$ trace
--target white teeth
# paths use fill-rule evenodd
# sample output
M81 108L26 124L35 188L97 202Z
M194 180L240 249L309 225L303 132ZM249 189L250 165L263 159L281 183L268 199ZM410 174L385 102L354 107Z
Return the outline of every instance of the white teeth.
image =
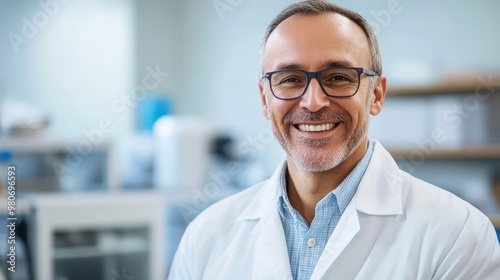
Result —
M325 124L315 125L299 124L298 127L300 131L308 132L321 131L331 130L334 126L334 124L332 123L327 123Z

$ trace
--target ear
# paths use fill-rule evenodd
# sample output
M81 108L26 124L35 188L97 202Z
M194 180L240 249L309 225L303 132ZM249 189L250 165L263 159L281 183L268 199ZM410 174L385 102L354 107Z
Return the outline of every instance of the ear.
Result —
M374 87L373 94L374 96L371 102L370 109L370 114L374 116L379 114L381 112L385 98L387 89L387 81L386 76L379 76Z
M266 99L265 85L263 80L259 80L258 82L258 86L260 94L262 106L262 108L264 116L268 119L270 119L270 110L267 98Z

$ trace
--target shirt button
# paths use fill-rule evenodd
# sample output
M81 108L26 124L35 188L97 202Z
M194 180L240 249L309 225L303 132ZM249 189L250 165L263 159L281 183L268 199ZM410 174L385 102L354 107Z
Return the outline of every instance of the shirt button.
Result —
M307 241L307 245L311 248L315 246L316 244L316 240L313 238L309 238Z

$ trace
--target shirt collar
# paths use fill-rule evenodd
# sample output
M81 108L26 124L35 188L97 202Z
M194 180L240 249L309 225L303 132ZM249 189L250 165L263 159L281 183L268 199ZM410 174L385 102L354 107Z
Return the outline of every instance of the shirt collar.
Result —
M341 182L341 184L321 200L317 205L323 204L323 202L330 201L337 202L337 205L330 205L333 207L337 206L341 213L343 213L347 206L349 204L357 190L359 184L363 176L367 169L374 150L374 144L372 141L368 141L368 148L365 154L348 176ZM296 210L291 205L286 192L287 181L286 177L287 173L287 165L286 162L282 165L278 180L278 209L282 215L285 210L294 217L297 215Z

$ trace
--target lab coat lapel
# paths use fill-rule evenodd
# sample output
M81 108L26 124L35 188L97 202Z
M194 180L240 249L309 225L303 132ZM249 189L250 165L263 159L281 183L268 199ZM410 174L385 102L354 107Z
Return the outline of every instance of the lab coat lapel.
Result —
M360 230L360 226L357 212L354 206L354 204L350 203L344 212L332 235L329 239L321 256L311 276L311 280L316 279L322 279L323 276L342 252L343 252ZM340 277L336 279L349 279Z
M334 272L337 279L353 279L364 262L358 256L368 256L385 222L375 216L402 215L403 211L401 192L401 180L399 168L391 156L379 143L375 141L375 149L368 167L353 198L344 212L326 246L310 279L325 279Z
M262 217L252 232L255 237L256 251L257 260L255 262L254 272L256 276L260 274L265 277L253 277L256 279L268 279L264 276L274 275L274 279L279 279L292 280L290 264L282 225L277 208L270 211ZM270 270L269 272L265 270Z
M327 245L323 254L319 260L311 279L319 279L330 280L332 275L335 275L335 279L355 279L365 263L383 227L385 220L381 221L372 218L374 217L359 212L352 206L349 212L357 212L351 217L352 221L347 221L347 224L351 223L351 226L359 226L348 230L338 231L334 233L329 241L333 243ZM349 210L346 209L345 213Z
M351 203L354 203L357 210L369 215L403 215L401 176L400 169L388 151L383 148L381 144L375 141L375 149L368 167L360 183Z
M252 231L252 235L256 246L254 257L253 279L269 279L270 274L275 277L270 279L288 280L292 278L287 249L283 228L278 210L278 193L277 189L279 180L280 172L285 162L283 162L270 179L266 181L259 191L254 197L245 210L239 216L237 220L251 222L258 221Z

